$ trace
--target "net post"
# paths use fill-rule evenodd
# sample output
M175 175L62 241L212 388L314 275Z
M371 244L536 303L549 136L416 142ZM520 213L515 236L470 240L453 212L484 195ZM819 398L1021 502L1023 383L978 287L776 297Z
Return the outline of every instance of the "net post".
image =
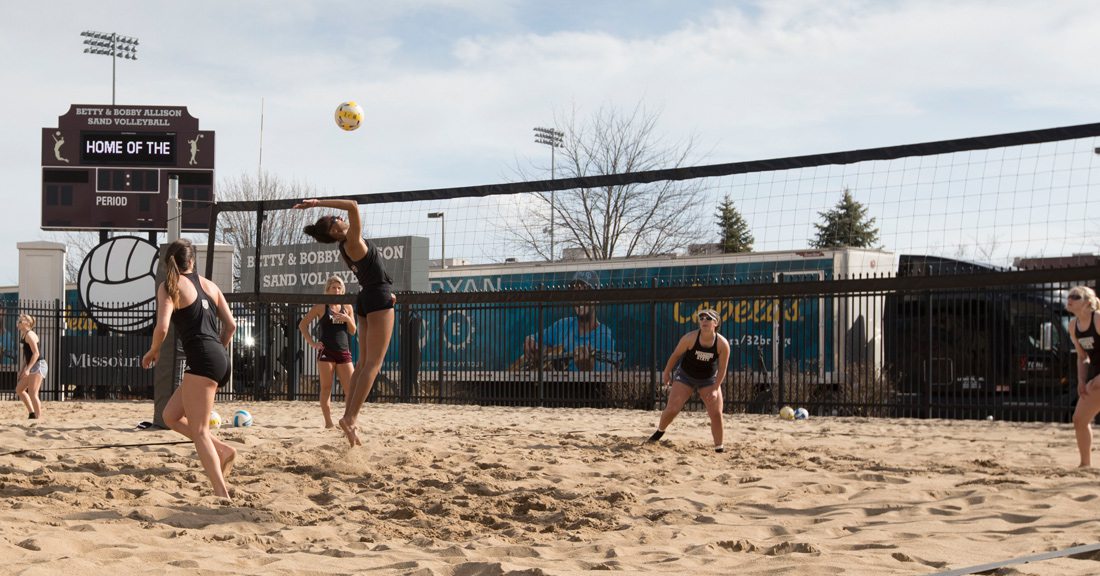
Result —
M206 256L204 276L209 279L213 279L213 272L217 223L220 212L220 206L215 202L211 207L208 237L206 249Z
M179 182L178 175L171 175L168 180L167 221L167 240L169 244L180 238L181 231L180 212L180 205L178 197L178 188Z
M158 360L154 367L154 384L153 388L154 404L154 425L160 428L168 428L163 419L163 413L177 383L177 355L176 334L174 328L170 325L165 340L161 345ZM167 243L159 248L158 263L163 264L167 246L180 238L180 207L178 197L178 175L169 176L167 210ZM155 284L159 287L166 279L166 271L164 265L158 265Z
M285 366L287 373L288 400L298 400L299 377L298 344L299 333L297 327L297 313L299 309L298 304L287 304L285 330L287 338L285 357Z
M53 338L51 354L46 355L53 357L48 358L47 363L53 362L51 366L56 365L60 367L62 339L62 331L64 328L64 320L63 316L65 309L62 299L54 299L54 316L55 328L53 331ZM46 376L52 378L52 382L44 382L44 385L54 390L54 400L65 400L65 391L60 376L60 369L56 369Z
M650 388L648 396L650 400L648 409L651 410L655 409L658 403L658 365L659 359L658 355L657 330L657 301L652 299L649 303L650 345ZM651 280L652 293L657 293L659 283L657 278L653 277Z
M164 429L168 428L163 419L163 413L176 385L176 336L174 327L170 325L167 336L161 346L159 358L154 367L154 381L153 389L154 411L153 422L155 426ZM157 266L156 284L158 287L165 281L166 273L164 265ZM158 260L163 264L163 255L168 245L160 247Z
M262 270L261 257L262 228L265 217L265 210L264 201L259 201L256 216L255 253L255 270L253 286L253 293L258 295L260 291L260 278Z

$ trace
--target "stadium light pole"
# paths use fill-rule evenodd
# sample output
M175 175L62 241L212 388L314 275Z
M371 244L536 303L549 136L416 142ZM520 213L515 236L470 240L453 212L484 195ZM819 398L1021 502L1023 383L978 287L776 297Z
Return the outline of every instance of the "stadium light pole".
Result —
M427 216L431 219L440 219L441 225L441 267L446 270L445 245L445 223L444 212L440 211L441 212L430 212Z
M80 35L84 37L84 53L110 56L112 60L112 108L115 104L116 62L118 58L136 60L139 40L133 37L123 36L113 32L108 33L93 31L83 31Z
M551 152L551 180L555 180L555 148L562 147L563 141L564 133L557 129L541 127L535 127L534 130L536 143L550 146ZM550 243L550 262L554 261L555 257L555 244L554 240L555 216L555 196L556 191L552 190L551 195Z

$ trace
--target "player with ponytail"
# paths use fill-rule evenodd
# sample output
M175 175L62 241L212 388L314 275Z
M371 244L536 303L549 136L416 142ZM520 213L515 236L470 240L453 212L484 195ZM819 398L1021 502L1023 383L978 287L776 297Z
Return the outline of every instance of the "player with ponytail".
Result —
M22 350L22 367L17 377L16 393L29 411L29 419L39 419L42 415L42 406L39 396L39 392L44 380L48 373L48 368L41 346L42 342L34 331L35 318L27 314L20 314L16 326L20 333L20 339Z
M149 368L158 360L160 349L168 334L170 324L174 326L184 349L187 365L181 384L172 395L163 412L164 421L171 429L193 440L203 468L212 484L216 496L230 498L226 479L236 456L236 450L214 437L210 432L209 418L218 386L227 382L230 375L227 347L237 326L222 292L213 282L198 275L194 270L195 251L190 240L180 239L170 244L165 253L166 280L157 290L157 319L150 348L142 358L142 367Z

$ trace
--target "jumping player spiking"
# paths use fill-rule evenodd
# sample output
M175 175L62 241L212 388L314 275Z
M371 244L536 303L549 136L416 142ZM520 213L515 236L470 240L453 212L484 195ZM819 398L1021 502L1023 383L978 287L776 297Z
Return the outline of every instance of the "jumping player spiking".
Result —
M358 205L355 201L343 199L307 199L293 207L299 209L322 207L344 210L348 216L331 215L319 218L315 224L305 226L304 233L323 243L338 243L341 255L359 281L360 289L355 306L358 323L362 328L358 341L359 357L351 378L351 396L345 407L345 414L338 422L351 446L361 445L356 426L358 416L380 370L390 341L394 323L394 306L396 299L392 293L392 281L382 267L378 251L363 238Z

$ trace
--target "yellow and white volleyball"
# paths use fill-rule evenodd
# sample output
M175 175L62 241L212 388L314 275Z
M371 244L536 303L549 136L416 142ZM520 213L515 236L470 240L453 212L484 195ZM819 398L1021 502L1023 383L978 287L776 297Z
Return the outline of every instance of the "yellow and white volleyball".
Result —
M222 423L222 419L220 415L215 411L211 411L209 420L209 424L210 428L220 428Z
M795 419L795 413L794 409L789 406L783 406L779 412L779 417L785 420L791 420Z
M342 129L346 131L353 131L360 127L364 117L362 108L354 101L348 101L340 104L335 111L335 120L337 125Z
M235 427L245 427L253 425L253 420L252 415L247 411L242 409L236 411L233 416L232 422Z

